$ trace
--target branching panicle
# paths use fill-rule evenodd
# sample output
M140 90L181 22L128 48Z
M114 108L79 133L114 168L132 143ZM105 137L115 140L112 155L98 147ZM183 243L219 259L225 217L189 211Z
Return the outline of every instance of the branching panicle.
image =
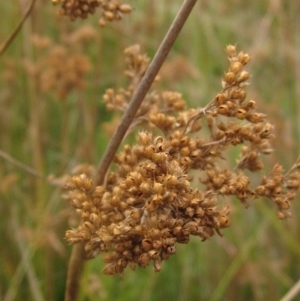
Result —
M145 129L138 133L135 146L125 145L122 152L115 156L115 171L108 173L104 186L95 186L92 180L84 174L73 176L67 186L68 190L67 197L81 217L82 222L78 228L67 231L66 238L71 243L84 242L87 258L93 258L100 252L105 252L104 260L107 264L103 273L111 275L123 272L127 266L133 268L137 265L144 267L152 262L156 272L161 269L161 263L176 252L176 243L188 243L191 235L198 236L204 241L216 233L220 234L220 229L230 225L228 205L222 204L220 196L236 196L246 208L252 200L263 196L269 199L276 205L278 218L283 219L289 217L290 204L300 186L299 159L285 175L282 167L277 164L269 175L262 177L258 187L252 183L251 172L261 171L264 167L261 156L273 152L269 142L273 135L273 127L266 119L266 115L258 111L254 99L247 100L245 88L248 84L249 73L244 69L251 57L245 52L237 52L235 46L229 45L226 50L229 60L229 70L224 75L221 92L203 108L187 109L185 101L180 93L171 91L160 92L151 89L135 117L131 131L139 124ZM108 109L125 111L132 94L148 67L149 59L140 53L140 47L136 45L125 50L128 66L125 73L130 79L128 87L115 92L112 88L105 91L104 100ZM225 150L241 145L241 154L235 167L224 166ZM195 188L193 178L196 169L204 189Z

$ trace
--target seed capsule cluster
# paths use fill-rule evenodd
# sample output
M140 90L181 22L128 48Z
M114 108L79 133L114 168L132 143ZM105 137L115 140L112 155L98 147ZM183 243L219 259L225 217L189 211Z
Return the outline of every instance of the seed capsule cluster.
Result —
M210 191L205 192L192 188L187 174L177 161L167 153L164 139L160 137L153 138L148 132L140 132L136 146L132 148L127 145L124 150L117 158L117 162L124 162L125 166L120 164L117 177L110 176L106 191L102 186L94 187L90 179L83 175L73 177L68 187L73 205L81 215L83 222L79 228L67 232L66 237L72 243L85 240L85 248L88 257L95 257L100 251L107 252L104 259L107 264L103 273L110 274L121 273L128 264L133 268L136 264L143 267L152 262L156 271L160 270L162 260L168 259L176 250L175 243L188 243L190 235L199 236L204 241L220 229L229 225L228 215L229 211L227 207L218 209L216 195Z
M105 26L107 22L111 22L117 20L121 20L124 14L130 13L132 9L128 4L124 4L117 0L52 0L53 5L60 4L62 5L59 11L59 15L67 16L73 21L79 18L83 19L87 18L89 14L93 14L99 6L101 10L101 17L98 23L102 26Z
M33 44L37 49L41 49L44 51L37 52L41 54L34 63L27 62L26 65L28 73L33 76L40 90L44 92L52 92L58 99L63 100L73 91L85 89L86 85L86 77L91 68L91 63L89 58L84 52L82 48L83 45L96 39L96 32L92 27L84 26L71 34L67 37L61 37L60 43L55 44L48 38L36 35L32 37Z
M103 272L110 275L122 273L127 266L133 268L137 265L143 267L152 263L156 272L161 269L161 263L175 253L177 243L188 243L191 235L198 236L204 241L216 233L220 234L220 229L229 226L229 209L219 196L233 196L239 199L244 206L248 207L251 200L266 197L277 207L277 214L279 219L287 218L292 214L288 211L300 185L300 158L286 174L278 163L269 175L262 176L260 181L251 177L248 173L261 171L264 167L262 157L273 152L269 141L273 136L273 126L266 121L266 115L258 112L254 99L247 100L245 88L250 76L244 68L251 58L245 52L237 52L235 46L229 45L226 50L229 58L229 71L225 73L221 92L203 108L187 109L186 102L180 93L172 91L157 92L157 88L150 91L136 115L129 132L141 124L146 129L138 133L134 146L125 145L122 151L116 155L114 160L115 170L107 174L104 186L96 186L91 179L83 174L72 177L68 186L68 198L81 216L82 222L77 229L67 231L66 238L71 243L84 242L87 257L94 257L100 252L105 252L104 260L107 264ZM109 110L125 110L133 92L149 65L148 57L140 53L140 47L135 45L124 50L128 67L126 73L130 81L127 88L118 90L108 89L103 97ZM240 154L235 167L224 165L226 152L231 147L240 147ZM196 173L203 188L198 189L193 177Z

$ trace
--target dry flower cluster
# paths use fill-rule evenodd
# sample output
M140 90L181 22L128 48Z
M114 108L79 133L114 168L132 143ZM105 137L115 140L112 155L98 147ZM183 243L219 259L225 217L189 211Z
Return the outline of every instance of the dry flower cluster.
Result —
M258 112L254 99L247 100L245 88L250 75L244 68L251 59L247 53L237 52L235 46L229 45L226 49L229 60L229 69L224 75L221 92L203 108L187 109L186 104L180 93L168 91L161 93L151 90L139 110L130 130L134 129L138 124L147 129L139 132L135 146L125 145L122 152L115 156L115 170L108 173L104 186L98 186L86 174L79 174L72 177L67 187L68 191L66 195L81 217L82 221L78 228L67 231L66 238L71 243L84 242L87 258L93 258L100 252L105 252L104 260L107 264L103 273L111 275L122 273L127 266L133 268L137 265L144 267L152 262L156 271L161 270L161 262L176 252L176 243L188 243L191 235L198 236L204 241L216 233L220 234L220 229L229 226L229 206L221 202L221 196L235 196L247 207L249 201L263 196L269 199L276 205L278 218L283 219L290 216L288 209L300 185L300 158L285 175L281 166L276 164L268 176L263 176L258 186L251 182L250 172L258 172L264 168L260 156L272 153L270 141L273 135L273 127L266 119L266 115ZM140 48L136 45L125 50L128 67L125 73L131 79L127 89L121 89L116 92L112 89L108 89L103 97L109 109L124 111L132 94L148 66L149 60L147 56L140 54ZM234 168L224 168L224 153L229 147L241 145L241 156ZM193 175L197 175L204 188L197 189L191 171L196 170Z
M129 14L132 10L131 5L125 4L118 0L52 0L53 5L61 4L61 8L59 10L59 15L67 16L73 21L79 18L83 19L87 18L89 14L93 14L97 8L101 8L101 17L98 23L102 26L105 26L107 22L111 22L117 20L121 20L124 14Z
M35 47L41 50L39 58L34 63L26 62L26 68L29 74L34 78L37 85L42 92L52 92L60 99L64 99L74 90L81 90L85 88L86 84L86 76L91 68L91 63L89 58L82 50L80 46L87 43L87 42L95 40L96 36L95 30L91 27L85 26L67 37L62 38L60 44L53 44L51 39L36 35L32 37L32 42Z

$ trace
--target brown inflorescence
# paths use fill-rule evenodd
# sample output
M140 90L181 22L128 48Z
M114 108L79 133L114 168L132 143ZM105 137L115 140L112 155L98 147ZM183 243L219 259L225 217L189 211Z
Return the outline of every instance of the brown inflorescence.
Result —
M67 16L73 21L79 18L83 19L87 18L89 14L94 14L97 8L101 8L101 17L98 23L102 26L105 26L107 22L111 22L117 20L121 20L124 14L129 14L132 10L131 5L125 4L118 0L52 0L53 5L61 4L61 8L59 10L59 15Z
M91 68L91 62L87 55L84 53L82 45L84 45L88 42L96 39L96 31L91 27L85 26L66 37L62 37L60 43L54 44L50 39L36 35L32 37L32 41L35 48L39 50L39 57L34 63L26 62L26 68L29 74L33 77L39 89L44 92L52 92L58 99L63 100L74 90L82 90L87 86L86 77Z
M235 196L247 207L250 200L266 197L276 205L278 218L283 219L290 216L290 204L300 186L300 158L286 174L278 163L269 175L262 176L261 182L253 181L251 173L261 171L264 167L261 157L271 153L270 139L274 136L272 125L266 121L266 115L258 112L254 99L247 100L245 88L250 75L245 68L250 59L247 53L237 52L235 46L229 45L226 50L229 58L229 70L224 75L221 92L203 108L187 109L185 101L180 93L171 91L158 92L151 89L135 118L131 131L137 125L143 125L144 129L138 133L135 145L131 146L127 144L114 160L115 168L113 172L108 172L104 185L98 186L85 174L78 174L70 179L67 196L81 217L82 221L78 228L67 231L66 238L71 243L83 242L85 246L86 256L93 259L99 252L105 252L104 260L107 264L103 273L111 275L122 273L127 266L133 268L137 265L144 267L153 262L155 271L161 270L161 263L176 252L176 243L188 243L191 235L200 237L204 241L216 233L221 235L220 230L230 225L229 216L230 209L220 196ZM103 97L108 109L124 111L131 96L149 64L149 59L140 53L140 48L136 45L125 50L128 66L126 74L130 79L128 87L117 92L109 88ZM224 167L225 151L232 147L240 147L240 157L234 167ZM199 177L203 189L195 187L194 175Z

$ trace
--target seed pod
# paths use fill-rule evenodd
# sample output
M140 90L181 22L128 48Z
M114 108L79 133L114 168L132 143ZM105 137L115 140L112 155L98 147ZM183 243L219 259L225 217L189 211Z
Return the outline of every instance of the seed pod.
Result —
M103 270L101 271L106 275L114 275L118 272L117 271L115 264L111 264L106 266L105 266Z
M234 73L232 72L229 72L225 73L224 79L226 83L231 84L233 84L235 82L236 78Z
M221 93L217 94L217 95L215 99L215 101L218 106L224 104L226 102L227 98L225 94L224 93Z
M122 253L125 258L129 260L132 260L133 256L132 252L129 250L124 250L123 253Z
M222 228L228 227L230 226L230 222L228 216L224 214L220 214L217 219L218 219L219 227Z
M157 240L153 241L153 248L157 250L161 249L161 248L163 244L161 240Z
M121 258L117 261L117 265L121 267L123 270L127 265L127 260L125 258Z
M167 187L171 187L176 185L178 182L178 180L176 176L174 175L170 175L170 174L166 176L165 179L165 183Z
M172 246L168 246L167 249L167 253L171 255L176 253L176 249L175 245L170 245Z
M141 216L141 210L137 209L134 209L130 211L130 217L135 220L139 220Z
M296 179L290 179L292 180L285 181L285 184L288 189L298 189L300 185L300 180Z
M152 191L152 186L150 182L144 182L139 186L139 190L144 194L150 194Z
M266 194L266 190L265 186L261 185L259 186L255 189L255 193L260 196L262 196Z
M251 59L249 55L250 54L245 53L242 51L238 54L238 58L239 62L241 62L242 65L246 65L250 60Z
M149 264L150 260L150 257L148 253L144 253L140 255L138 259L138 261L140 265L140 266L145 267Z
M249 113L246 117L248 121L250 121L252 123L256 123L263 122L264 120L265 115L264 114L256 113L252 113L254 114Z
M228 107L225 103L224 105L220 105L217 110L218 114L225 115L228 113Z
M177 138L171 138L171 146L175 148L178 147L179 147L180 143L180 140Z
M205 209L205 213L209 216L214 216L218 214L217 209L217 207L213 207Z
M156 194L156 195L153 196L152 201L155 206L159 206L163 204L162 203L163 199L161 195Z
M187 136L183 136L180 141L180 144L183 148L183 146L187 146L190 140L191 139Z
M83 187L85 191L89 191L92 190L93 186L93 181L90 179L85 179L83 183Z
M194 208L190 207L187 207L185 212L189 217L193 217L195 212Z
M247 71L246 72L245 70L241 72L238 76L236 81L239 83L246 81L249 79L250 75Z
M150 212L154 212L157 208L155 204L152 200L148 200L145 205L145 209ZM145 213L142 218L142 222L144 217L145 217ZM149 216L146 217L149 219Z
M190 151L189 147L182 147L180 150L180 155L183 156L189 156L190 155Z
M151 145L147 146L144 150L144 156L147 158L151 158L153 155L155 151L155 149L153 145Z
M83 181L84 183L83 179L79 176L74 176L71 178L71 182L76 188L80 189L83 188Z
M140 254L141 254L142 250L142 249L140 245L135 245L133 249L133 253L137 255Z
M95 188L92 195L94 199L95 198L101 198L103 195L105 191L103 187L102 186L99 186L95 187Z
M242 64L240 62L236 61L237 62L232 62L230 68L231 71L236 74L240 72L242 68Z
M173 104L172 102L172 107L176 110L178 111L183 110L184 110L186 106L186 102L183 100L179 100L175 101Z
M242 104L244 105L242 105L244 109L248 111L248 110L253 109L254 109L256 104L255 100L249 100L248 102L244 103Z
M203 209L204 208L198 207L195 212L195 216L199 217L203 217L205 213Z
M246 118L247 113L246 110L242 109L238 109L236 113L236 116L237 118L242 120Z
M233 45L227 45L226 47L226 51L227 53L230 58L235 56L236 54L236 47Z
M272 193L273 195L277 195L281 194L282 190L281 186L277 186L273 189Z
M95 226L99 225L100 220L99 215L95 213L91 213L90 216L90 220Z
M152 191L156 194L160 194L162 193L164 189L163 184L156 182L153 183Z
M183 229L187 229L189 232L190 233L195 233L198 229L198 224L194 221L190 221L186 223L183 227Z
M214 116L208 115L207 114L206 120L207 126L210 128L214 125L215 121L213 117Z
M155 272L159 272L161 270L162 264L161 266L161 261L158 259L157 258L154 262L154 268Z
M154 153L152 156L152 161L158 164L162 163L166 160L167 156L167 154L163 152L158 152L160 153Z
M82 224L87 228L85 229L87 229L92 232L96 231L95 230L95 228L93 224L87 221Z
M147 133L149 132L143 131L139 133L138 136L138 141L144 146L148 146L150 144L151 140L151 134Z
M159 257L159 252L156 250L150 250L148 253L151 259L158 259Z
M161 252L160 256L161 258L161 260L167 260L171 255L167 250L163 249Z
M173 233L173 235L178 236L180 236L182 231L182 227L181 226L178 226L174 227L172 231Z
M113 13L109 11L105 11L104 14L104 18L108 21L113 21L114 19L114 14Z

